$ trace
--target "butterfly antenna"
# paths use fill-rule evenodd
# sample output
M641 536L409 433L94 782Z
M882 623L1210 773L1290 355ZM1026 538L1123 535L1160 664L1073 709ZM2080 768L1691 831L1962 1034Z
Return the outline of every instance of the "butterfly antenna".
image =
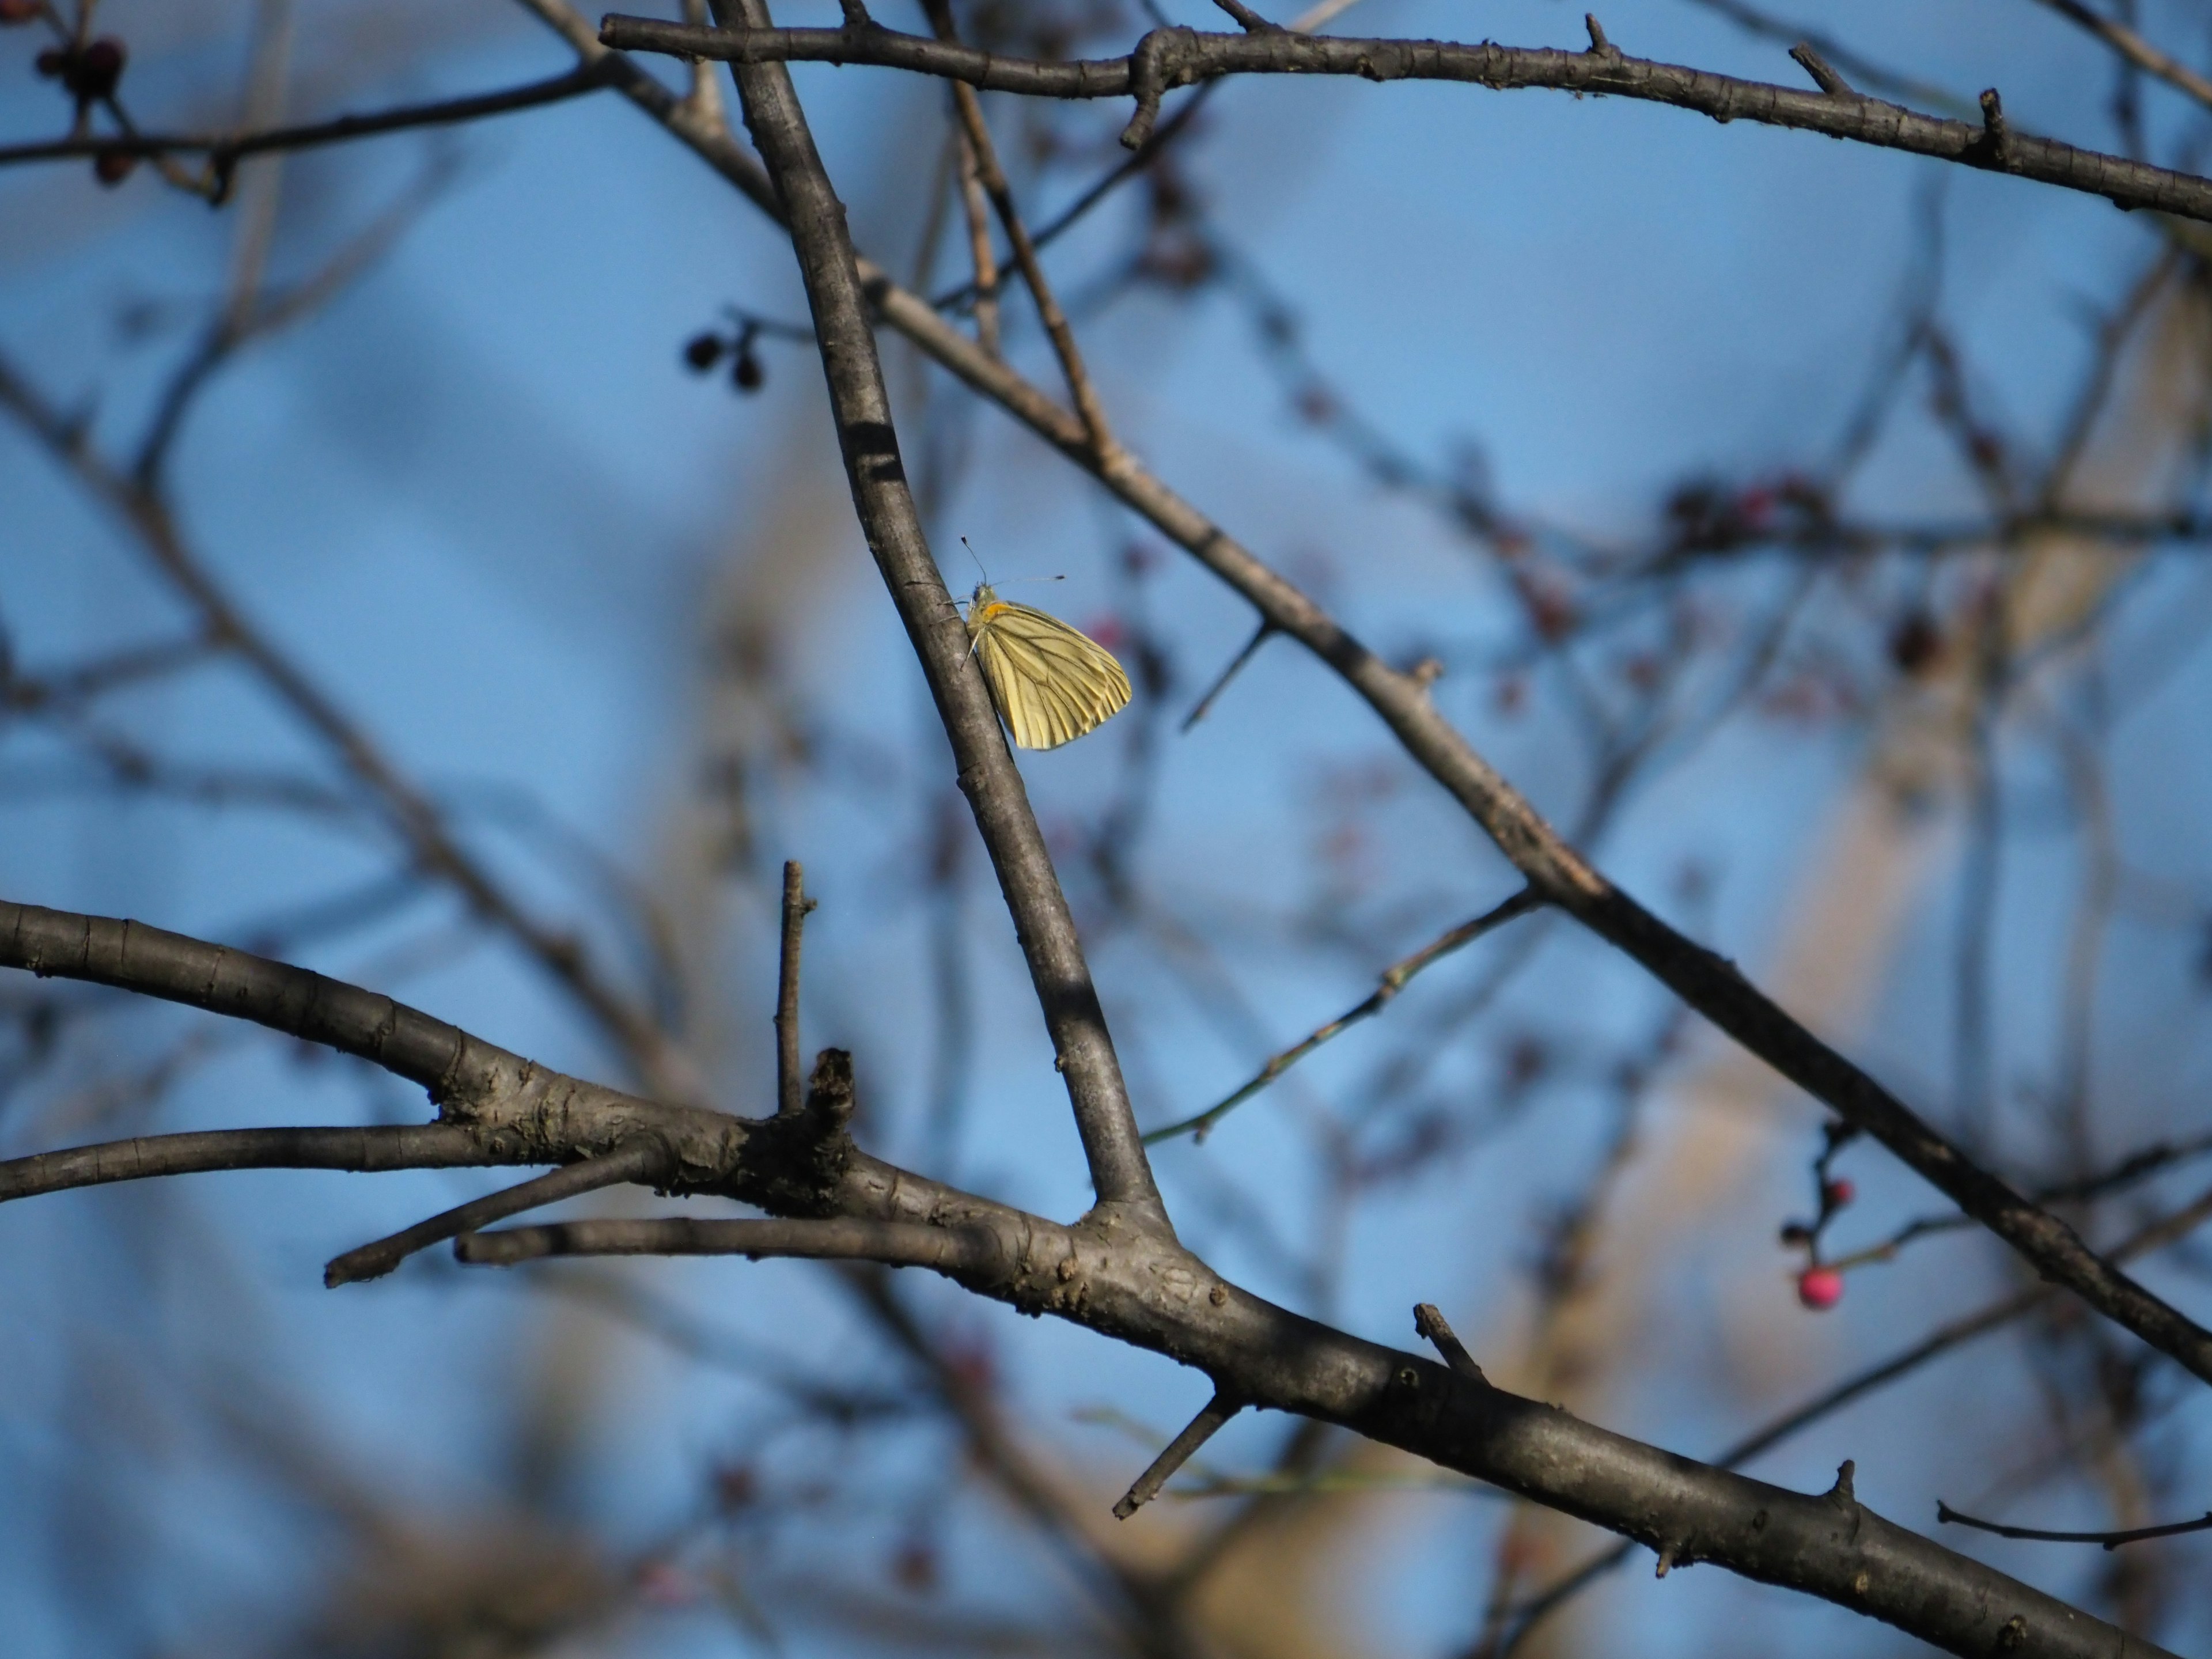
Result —
M969 552L971 559L975 564L985 582L989 583L991 580L988 571L966 537L963 535L959 538L963 547Z

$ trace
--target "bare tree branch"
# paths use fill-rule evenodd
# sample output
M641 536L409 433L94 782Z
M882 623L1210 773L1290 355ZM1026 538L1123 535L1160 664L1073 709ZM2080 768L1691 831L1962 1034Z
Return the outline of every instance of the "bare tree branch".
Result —
M1223 1279L1161 1227L1134 1226L1104 1208L1070 1227L961 1192L869 1158L848 1139L849 1063L826 1051L804 1122L736 1119L698 1108L659 1107L548 1070L386 998L310 972L136 924L13 905L0 908L0 963L112 985L255 1021L365 1058L438 1091L446 1127L480 1140L482 1161L569 1161L652 1133L669 1146L686 1188L719 1191L781 1213L768 1223L595 1223L465 1237L470 1259L591 1249L692 1249L884 1259L928 1267L1023 1311L1058 1316L1205 1371L1222 1395L1340 1425L1632 1537L1677 1567L1703 1560L1838 1602L1961 1655L1983 1655L2014 1620L2025 1635L2007 1647L2033 1658L2106 1659L2123 1647L2154 1659L2163 1651L1879 1517L1844 1491L1808 1497L1725 1473L1583 1424L1568 1413L1456 1376L1446 1367L1348 1336L1258 1298ZM358 1150L373 1132L338 1131Z
M1166 27L1151 32L1127 58L1057 63L1012 58L890 30L703 29L615 13L604 19L599 39L609 46L746 63L816 62L896 68L956 80L977 88L1074 100L1134 95L1139 107L1122 138L1133 149L1148 137L1164 91L1232 74L1328 74L1382 81L1439 80L1506 89L1543 88L1665 103L1727 122L1742 118L1901 150L2104 197L2123 208L2154 210L2212 222L2212 180L2041 137L1924 114L1873 97L1798 89L1628 57L1612 47L1580 52L1444 42L1311 36L1279 30L1231 35Z
M749 130L775 180L805 283L843 457L860 522L921 662L959 766L958 782L969 800L1029 964L1101 1204L1128 1206L1141 1221L1166 1224L1116 1056L1065 896L961 620L928 548L906 479L862 289L843 216L781 64L735 70ZM726 21L731 9L717 0L717 14Z
M2045 5L2104 42L2125 62L2175 88L2203 105L2212 108L2212 81L2156 48L2122 22L2097 13L2078 0L2039 0Z
M1145 1469L1114 1507L1115 1518L1126 1520L1157 1496L1168 1480L1241 1409L1240 1403L1217 1393Z
M585 1159L510 1188L460 1205L398 1233L345 1253L325 1265L325 1287L365 1281L390 1273L410 1255L510 1216L614 1185L658 1179L668 1172L672 1162L665 1147L650 1137L641 1137L599 1157Z
M40 143L0 146L0 167L114 155L139 157L198 153L207 155L218 199L226 191L229 173L241 158L258 154L303 150L404 130L455 125L544 106L601 90L608 84L596 64L587 63L562 75L500 91L336 118L327 121L228 135L168 134L137 131L114 135L80 135Z
M185 1174L246 1169L318 1169L365 1172L469 1166L495 1162L477 1136L463 1125L437 1123L416 1126L349 1127L288 1127L191 1132L137 1138L47 1152L0 1162L0 1202L85 1187Z

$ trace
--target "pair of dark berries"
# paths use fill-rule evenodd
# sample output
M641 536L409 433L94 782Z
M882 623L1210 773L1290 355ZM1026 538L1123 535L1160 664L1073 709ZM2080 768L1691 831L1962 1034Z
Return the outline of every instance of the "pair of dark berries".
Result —
M51 47L39 53L34 62L37 73L44 78L58 80L80 104L89 104L112 96L128 59L123 43L109 36L84 44Z
M732 358L731 382L739 392L750 393L764 386L765 370L754 346L755 330L749 326L742 330L733 341L710 331L696 335L687 344L684 353L686 363L695 373L706 374L714 369L726 356Z

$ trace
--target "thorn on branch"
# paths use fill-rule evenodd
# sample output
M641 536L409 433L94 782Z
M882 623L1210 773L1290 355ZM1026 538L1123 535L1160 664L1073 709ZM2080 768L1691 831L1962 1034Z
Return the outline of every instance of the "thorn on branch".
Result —
M795 1118L803 1109L799 1071L799 987L804 919L817 904L804 895L802 865L794 860L783 865L781 940L777 1005L773 1021L777 1038L777 1115Z
M1126 1520L1158 1494L1169 1479L1241 1409L1241 1403L1218 1391L1210 1401L1151 1463L1114 1507L1115 1518Z
M1832 96L1857 96L1856 90L1808 43L1801 42L1789 49L1789 56L1803 68L1823 93Z
M1434 1304L1421 1303L1413 1308L1416 1333L1433 1345L1454 1374L1471 1381L1488 1386L1486 1376Z
M2012 158L2009 131L2004 117L2000 94L1996 88L1990 88L1980 93L1979 102L1983 112L1987 152L1994 164L2000 167L2009 167Z
M1856 1505L1854 1484L1855 1474L1855 1461L1847 1459L1839 1465L1835 1483L1826 1496L1839 1507L1850 1508Z
M845 27L849 29L873 29L880 27L870 15L864 0L840 0Z

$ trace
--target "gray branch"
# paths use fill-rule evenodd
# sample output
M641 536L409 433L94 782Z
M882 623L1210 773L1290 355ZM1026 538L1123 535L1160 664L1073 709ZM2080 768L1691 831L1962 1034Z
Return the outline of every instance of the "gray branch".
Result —
M0 963L191 1004L359 1055L438 1092L446 1121L413 1128L252 1131L153 1138L0 1164L0 1197L193 1170L273 1166L389 1169L480 1163L571 1163L654 1134L671 1150L678 1188L740 1197L781 1218L762 1223L586 1223L472 1237L465 1251L475 1261L611 1247L851 1256L931 1268L1030 1315L1050 1314L1204 1371L1222 1397L1339 1425L1608 1528L1686 1565L1699 1560L1837 1602L1959 1654L2008 1653L2096 1659L2123 1651L2157 1659L2163 1651L1876 1516L1844 1493L1806 1497L1676 1456L1417 1358L1347 1335L1258 1298L1223 1279L1170 1234L1104 1206L1066 1226L948 1187L867 1156L849 1140L850 1062L831 1049L818 1061L806 1107L799 1115L740 1120L701 1108L656 1105L545 1068L389 999L305 970L134 923L0 903Z
M1431 80L1480 85L1498 90L1548 88L1659 102L1727 121L1745 119L1919 155L2105 197L2124 209L2148 209L2212 222L2212 179L2014 131L2000 138L1981 125L1925 114L1848 89L1809 91L1629 57L1609 45L1584 52L1424 40L1311 36L1279 31L1238 34L1155 28L1125 58L1058 62L1024 59L887 29L702 28L617 14L604 19L599 40L607 46L754 65L798 61L886 66L957 81L976 88L1067 100L1133 96L1139 107L1122 137L1133 149L1150 133L1165 91L1237 74L1295 74L1358 76L1370 81Z
M1099 1201L1132 1206L1160 1225L1166 1224L1110 1036L1065 896L963 624L927 544L907 481L877 352L872 315L854 259L843 208L826 174L784 68L767 64L734 70L748 128L774 181L807 292L839 442L859 521L924 672L958 766L958 779L991 859L1053 1041Z

